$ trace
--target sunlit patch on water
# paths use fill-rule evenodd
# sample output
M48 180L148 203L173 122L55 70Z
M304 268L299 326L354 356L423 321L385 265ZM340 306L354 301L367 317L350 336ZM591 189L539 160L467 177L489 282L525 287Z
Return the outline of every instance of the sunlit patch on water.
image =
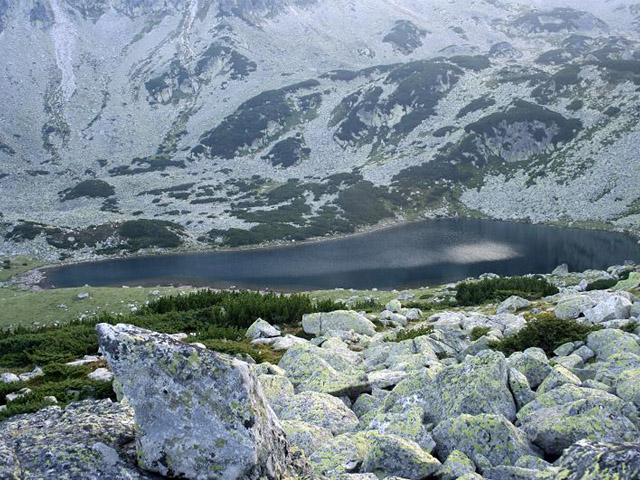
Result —
M524 255L512 246L502 243L488 241L475 243L456 245L446 248L443 256L443 260L459 264L467 264L490 261L500 261L518 258Z

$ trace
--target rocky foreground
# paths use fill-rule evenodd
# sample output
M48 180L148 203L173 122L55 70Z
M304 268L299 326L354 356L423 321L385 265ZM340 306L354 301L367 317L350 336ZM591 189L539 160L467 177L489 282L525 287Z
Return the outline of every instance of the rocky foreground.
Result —
M381 314L367 316L351 310L305 315L302 325L308 339L281 334L278 328L258 319L246 332L255 343L276 344L286 352L278 365L251 364L166 335L123 324L98 324L99 345L111 371L119 401L83 401L62 409L55 406L0 422L0 479L225 479L447 480L640 479L640 326L640 299L630 292L640 281L638 273L612 290L583 291L590 273L571 278L561 269L556 272L555 283L567 283L558 294L533 303L514 296L487 312L485 307L439 313L423 320L422 311L404 308L394 299ZM564 343L549 356L541 348L530 348L507 356L491 348L493 342L523 330L531 314L552 314L560 320L576 319L582 324L602 327L579 342ZM472 341L479 326L485 334Z

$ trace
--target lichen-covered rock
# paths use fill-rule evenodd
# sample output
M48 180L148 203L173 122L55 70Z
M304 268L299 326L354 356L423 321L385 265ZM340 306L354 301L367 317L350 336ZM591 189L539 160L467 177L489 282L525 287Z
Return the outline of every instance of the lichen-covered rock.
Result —
M91 380L98 381L109 382L113 380L113 374L108 369L104 368L98 368L86 376Z
M359 394L370 390L369 382L364 370L354 366L350 358L339 351L325 349L309 344L295 346L288 350L280 361L278 365L285 370L287 376L299 392L306 391L312 391L339 396L347 396L355 398Z
M13 448L11 447L0 438L0 479L7 480L21 480L21 472L20 463Z
M316 313L304 315L302 320L303 330L307 333L319 336L323 335L329 331L334 330L353 331L360 334L371 336L375 335L376 331L375 325L367 318L354 311L342 310L332 312Z
M252 340L270 338L272 338L280 336L280 332L274 327L267 322L259 318L247 329L245 336Z
M635 405L640 412L640 369L632 370L623 372L618 379L618 382L616 386L616 394L621 398Z
M66 480L89 479L123 479L134 480L155 478L140 470L135 464L134 433L134 419L131 407L106 400L96 401L85 401L69 405L64 410L58 407L49 407L32 414L22 415L0 422L0 479L47 479ZM93 449L96 443L104 444L108 449Z
M408 478L425 478L435 473L441 466L440 462L429 454L421 449L417 444L394 435L385 435L370 431L351 434L346 434L336 437L322 448L316 451L309 459L316 474L322 476L331 476L346 473L375 473L381 477L396 476Z
M359 419L371 412L375 411L381 407L384 403L384 399L371 395L373 394L364 393L358 397L352 406L352 410Z
M595 373L594 380L613 386L617 383L619 376L625 372L633 370L640 369L640 356L632 353L617 353L612 355L605 361L599 361L590 365L590 370Z
M630 317L632 302L627 298L621 295L615 294L605 298L593 307L584 311L584 314L587 320L594 324L599 324L610 320L623 319L627 319Z
M395 299L387 303L385 309L393 313L397 313L401 311L402 307L401 303L399 300Z
M583 312L593 307L594 303L592 299L583 295L579 295L565 299L559 302L554 309L554 313L556 317L563 320L576 319L581 316Z
M339 399L327 394L315 392L304 392L293 397L283 409L280 416L282 420L302 421L328 430L335 435L355 430L358 427L359 421L355 414Z
M287 377L279 375L259 375L258 378L262 387L263 392L269 404L277 415L280 415L282 410L295 395L294 387Z
M505 418L499 415L488 415L462 415L456 418L442 422L436 427L432 433L436 443L436 451L440 458L447 458L455 449L462 452L478 464L478 455L484 456L492 466L505 465L514 465L519 458L524 455L539 455L539 451L530 443L525 433L517 428Z
M526 376L529 383L532 389L536 389L543 381L552 370L544 351L533 348L528 349L523 352L514 352L507 360L509 367L517 370Z
M282 425L288 439L291 444L301 449L307 457L311 456L314 452L323 446L333 438L333 434L328 430L324 428L304 422L298 421L291 421L283 420Z
M492 480L552 480L556 478L557 470L546 470L542 471L538 470L515 466L510 466L502 465L500 466L492 467L483 472L486 477Z
M176 341L169 336L122 324L117 325L99 324L97 330L100 347L135 414L138 461L142 468L168 476L180 476L190 479L212 478L239 479L257 479L261 477L285 477L290 473L291 461L288 442L277 418L267 403L258 380L245 363L220 354Z
M581 439L609 442L626 442L637 438L638 432L636 425L639 421L634 407L616 396L600 390L582 388L572 384L565 384L541 395L518 412L518 423L534 443L550 455L560 455L564 449Z
M539 395L552 390L564 384L573 384L578 386L582 385L581 379L566 368L561 365L555 365L550 373L538 388L537 393Z
M504 357L500 352L482 351L475 357L471 357L463 364L446 367L434 374L430 373L409 378L397 385L385 401L385 411L403 412L410 405L420 405L425 412L425 422L435 423L464 414L476 415L486 413L499 414L511 420L515 419L516 405L509 389L507 365Z
M616 354L631 354L640 355L640 346L634 335L625 332L621 330L609 329L605 329L590 333L587 338L587 345L596 355L596 359L599 361L607 360L612 356Z
M522 407L535 399L535 394L532 390L525 375L513 368L510 368L508 372L509 378L509 387L516 403L517 410L519 411Z
M419 445L425 451L432 452L435 447L435 443L426 427L424 420L424 410L418 406L408 407L404 412L378 412L371 420L365 430L374 430L382 434L393 434L413 441Z
M564 452L556 464L561 470L557 477L566 480L637 480L640 476L640 445L636 443L596 443L586 440L581 440Z
M508 313L514 313L519 310L527 308L533 304L531 302L523 298L516 296L511 296L502 302L498 307L496 312L497 314Z
M439 471L440 480L455 480L466 474L475 473L476 467L472 460L459 450L453 450L449 455Z

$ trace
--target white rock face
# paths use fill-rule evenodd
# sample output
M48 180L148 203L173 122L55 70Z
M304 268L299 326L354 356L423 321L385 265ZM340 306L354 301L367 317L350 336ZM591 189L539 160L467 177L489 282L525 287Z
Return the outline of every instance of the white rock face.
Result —
M267 403L257 379L246 364L226 356L176 341L167 335L159 334L128 325L99 324L97 328L100 347L125 395L133 408L138 427L136 441L139 463L143 468L165 475L180 476L190 479L215 478L256 480L264 476L274 478L284 477L288 470L288 447L286 439L275 415Z
M248 328L245 336L251 340L280 337L280 332L274 327L267 322L261 319L258 319Z
M353 331L360 334L371 336L375 335L376 331L376 327L372 322L362 315L354 311L339 310L334 312L309 314L303 316L302 324L305 332L311 334L318 336L323 335L332 330Z
M103 368L98 368L92 372L87 376L90 380L107 382L113 380L113 373L108 370L109 369Z
M10 373L4 373L0 375L0 383L14 383L20 381L19 377L17 375Z

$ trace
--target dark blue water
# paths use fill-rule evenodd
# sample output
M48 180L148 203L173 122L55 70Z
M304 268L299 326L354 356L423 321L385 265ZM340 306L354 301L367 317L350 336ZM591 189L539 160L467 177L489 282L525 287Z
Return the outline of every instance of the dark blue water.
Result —
M573 271L607 267L628 260L640 261L640 246L631 238L621 234L515 223L472 219L446 219L425 221L365 234L313 243L251 250L141 257L65 266L48 270L42 286L69 287L87 285L95 286L184 284L224 287L267 288L278 290L326 289L339 287L361 289L414 287L446 283L489 272L505 275L551 272L558 264L567 263Z

